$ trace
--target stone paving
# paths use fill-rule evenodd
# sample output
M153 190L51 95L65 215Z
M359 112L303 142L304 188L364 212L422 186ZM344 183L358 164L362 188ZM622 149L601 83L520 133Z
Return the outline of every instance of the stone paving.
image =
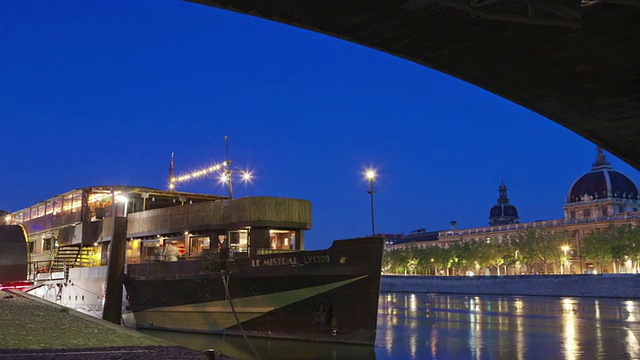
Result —
M104 321L18 291L6 290L0 292L0 359L139 359L209 359L201 352L188 349L161 339L155 338L127 328Z

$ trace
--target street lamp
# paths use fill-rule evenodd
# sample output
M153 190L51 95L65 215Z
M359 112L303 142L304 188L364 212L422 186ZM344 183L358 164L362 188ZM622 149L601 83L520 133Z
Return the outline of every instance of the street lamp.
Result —
M370 194L371 204L371 218L372 236L376 235L375 234L374 217L374 197L373 182L375 178L376 174L374 170L369 168L366 172L366 177L369 182L370 187L367 193Z
M565 274L565 269L564 271L565 265L565 264L567 261L567 251L571 248L567 245L563 245L561 248L561 249L564 253L564 258L562 264L562 273Z

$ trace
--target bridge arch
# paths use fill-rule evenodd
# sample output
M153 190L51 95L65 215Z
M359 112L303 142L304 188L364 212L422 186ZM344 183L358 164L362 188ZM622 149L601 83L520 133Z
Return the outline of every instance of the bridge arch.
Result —
M187 0L193 2L254 16L322 33L385 52L451 75L523 106L571 130L606 149L635 168L640 169L640 147L636 146L640 133L640 27L640 2L632 0L551 0L544 1L496 0L473 1L453 0L410 0L406 1L384 0L349 0L338 2L307 1Z

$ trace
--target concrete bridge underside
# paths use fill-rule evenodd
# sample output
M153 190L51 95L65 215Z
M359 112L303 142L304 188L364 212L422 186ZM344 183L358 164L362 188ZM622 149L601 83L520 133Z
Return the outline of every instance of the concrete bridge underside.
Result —
M339 1L291 0L187 0L312 30L395 55L461 79L521 105L566 127L608 150L634 167L640 169L640 62L640 0L343 0Z

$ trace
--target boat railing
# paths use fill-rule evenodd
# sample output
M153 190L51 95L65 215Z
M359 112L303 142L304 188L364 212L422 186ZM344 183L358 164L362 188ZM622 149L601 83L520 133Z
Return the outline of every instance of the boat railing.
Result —
M261 249L256 249L256 254L259 255L263 255L276 254L287 253L298 252L301 250L291 249L279 249L263 248L259 248Z

